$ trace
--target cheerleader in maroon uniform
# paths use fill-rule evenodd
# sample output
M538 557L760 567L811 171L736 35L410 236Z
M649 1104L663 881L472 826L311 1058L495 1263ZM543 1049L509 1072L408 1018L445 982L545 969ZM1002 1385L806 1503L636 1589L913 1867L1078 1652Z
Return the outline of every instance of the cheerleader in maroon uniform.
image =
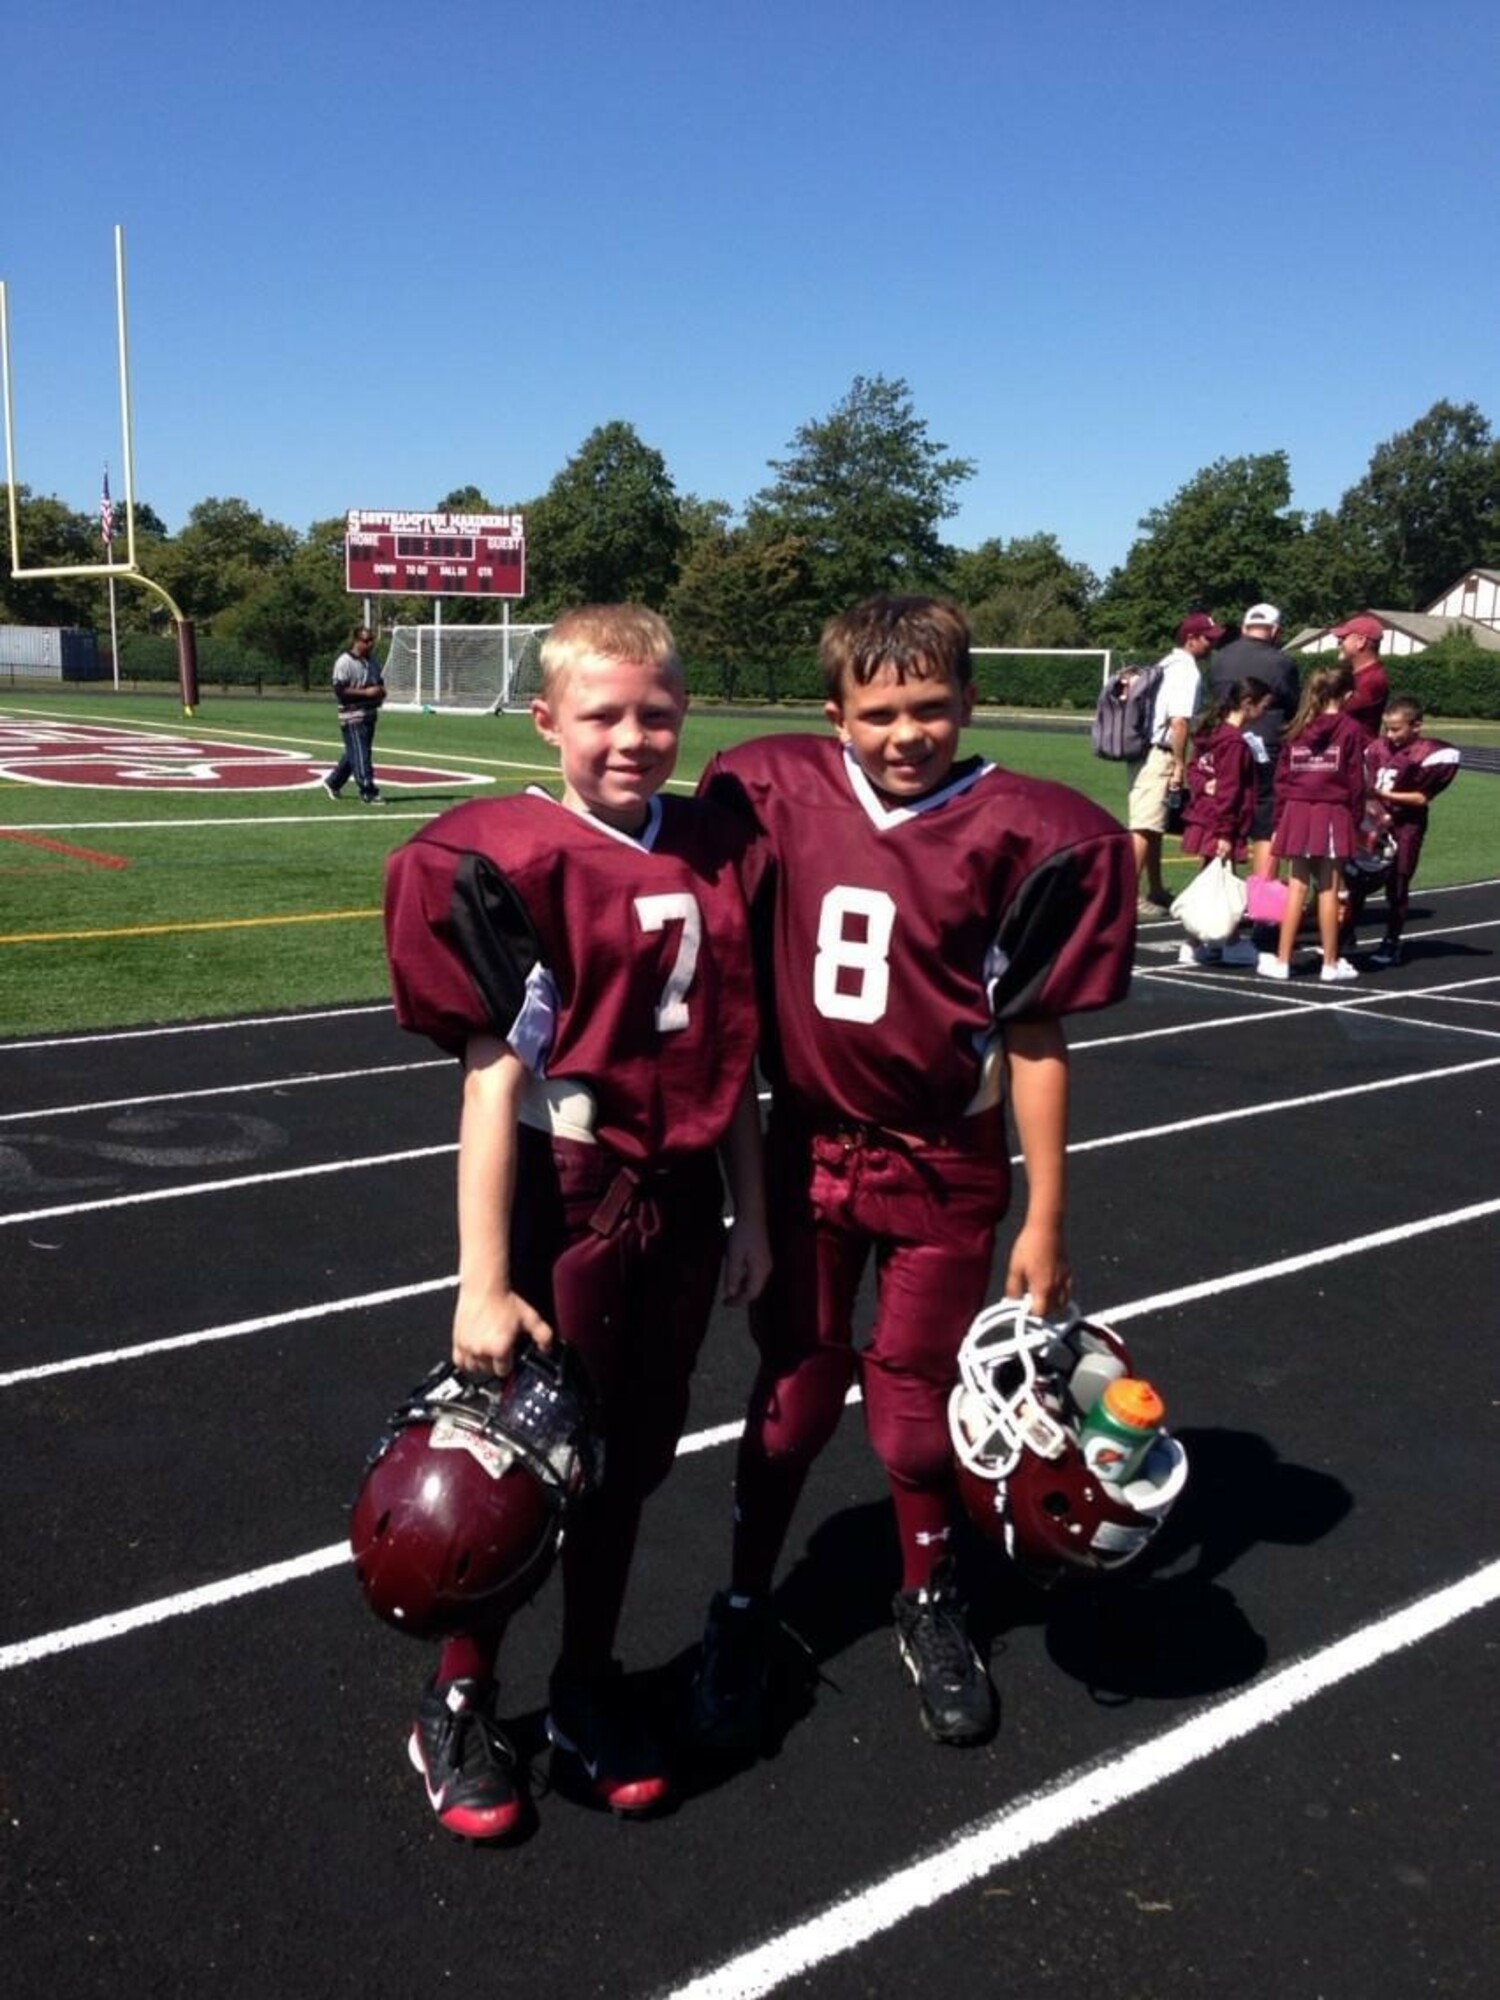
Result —
M1256 762L1242 732L1270 705L1271 688L1261 679L1250 677L1235 681L1202 716L1194 738L1194 757L1188 771L1189 802L1184 815L1182 853L1199 857L1202 867L1217 859L1237 864L1244 860L1257 798ZM1187 942L1181 947L1180 964L1256 965L1258 955L1251 941L1234 939L1222 946Z
M1271 852L1289 863L1288 897L1276 954L1262 953L1257 968L1263 975L1280 980L1289 978L1291 957L1309 890L1316 888L1319 936L1324 960L1318 976L1325 984L1353 980L1358 976L1353 966L1339 955L1339 889L1344 863L1355 851L1365 801L1364 750L1367 739L1359 724L1344 712L1342 704L1352 684L1352 671L1344 664L1317 669L1309 676L1299 708L1284 736L1276 776L1276 823Z

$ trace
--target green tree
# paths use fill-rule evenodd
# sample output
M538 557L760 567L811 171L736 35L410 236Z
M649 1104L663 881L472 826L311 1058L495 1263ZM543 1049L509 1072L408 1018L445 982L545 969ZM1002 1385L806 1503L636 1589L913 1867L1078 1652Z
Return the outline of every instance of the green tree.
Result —
M526 507L528 576L527 619L543 621L580 602L636 601L660 609L676 577L684 538L679 500L662 454L644 443L630 424L617 420L595 429L561 470L543 496Z
M348 636L357 608L345 589L344 552L345 516L314 523L287 561L270 570L249 596L222 612L216 622L216 636L238 638L249 649L295 671L306 687L325 681L333 658Z
M159 581L170 591L184 613L207 630L214 630L217 615L255 595L291 559L299 541L295 530L266 518L242 499L208 498L194 506L180 535L161 546Z
M1374 581L1369 564L1336 512L1324 509L1307 517L1303 533L1288 552L1288 580L1281 585L1286 615L1296 623L1331 623L1363 605L1384 601L1370 586Z
M678 507L679 524L682 532L682 541L679 558L680 565L685 564L699 543L717 540L727 535L733 522L734 510L728 501L715 498L704 498L695 494L680 496Z
M1500 446L1477 405L1438 401L1414 425L1377 446L1364 478L1344 495L1328 534L1337 556L1342 607L1361 604L1418 610L1425 607L1468 568L1500 562Z
M1221 460L1195 474L1169 502L1150 511L1139 523L1142 535L1107 581L1092 619L1099 642L1132 650L1163 649L1187 611L1200 607L1235 618L1256 598L1278 602L1292 623L1298 613L1287 586L1296 579L1295 552L1304 529L1302 516L1290 507L1291 483L1285 451Z
M96 515L79 513L52 496L36 496L23 484L15 489L20 568L27 570L102 564L106 559ZM103 581L79 577L13 578L9 537L9 489L0 484L0 511L4 514L6 561L0 572L0 617L7 623L89 628L95 624Z
M948 580L949 591L967 610L977 643L984 645L1063 647L1087 644L1090 609L1100 590L1098 579L1086 565L1068 560L1053 534L1039 533L1006 541L993 539L954 557Z
M747 524L760 541L795 541L805 552L812 588L811 615L824 616L878 590L925 590L939 587L951 557L938 529L956 510L955 490L974 474L973 461L948 455L946 446L930 438L926 422L916 414L905 380L856 376L848 393L827 418L803 424L792 437L787 459L768 461L777 478L753 498Z
M448 513L472 513L485 514L503 511L493 506L479 487L471 484L456 488L437 502L434 511Z
M731 528L721 524L715 532L698 535L686 557L666 608L684 658L720 670L719 691L728 699L741 692L754 667L768 665L816 642L816 627L806 616L811 587L804 546L795 538L761 538L743 526Z

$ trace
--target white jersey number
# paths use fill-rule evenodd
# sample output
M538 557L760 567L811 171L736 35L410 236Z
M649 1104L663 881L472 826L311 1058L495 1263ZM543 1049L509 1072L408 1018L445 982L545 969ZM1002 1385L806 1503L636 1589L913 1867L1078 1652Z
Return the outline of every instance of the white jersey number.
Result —
M814 971L814 1005L824 1018L869 1024L883 1019L889 999L889 954L896 914L896 903L885 891L839 886L828 891L821 904Z
M633 906L644 933L661 932L669 923L678 922L682 925L676 956L655 1011L655 1026L660 1033L679 1032L689 1027L690 1015L686 997L695 974L702 939L702 921L699 903L690 892L682 891L636 897Z

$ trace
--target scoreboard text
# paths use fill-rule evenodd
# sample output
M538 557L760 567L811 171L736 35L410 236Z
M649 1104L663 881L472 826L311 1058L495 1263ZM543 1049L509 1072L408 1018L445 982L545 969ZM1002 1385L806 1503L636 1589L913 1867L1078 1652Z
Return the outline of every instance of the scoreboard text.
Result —
M521 513L474 514L350 511L346 523L346 587L351 594L407 594L520 598L525 596L525 522Z

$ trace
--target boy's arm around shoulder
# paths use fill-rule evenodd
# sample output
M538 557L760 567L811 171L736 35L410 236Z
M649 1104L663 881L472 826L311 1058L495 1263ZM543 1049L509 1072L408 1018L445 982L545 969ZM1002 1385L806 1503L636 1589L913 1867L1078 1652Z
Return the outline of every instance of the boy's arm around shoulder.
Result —
M716 753L702 772L695 796L696 803L706 807L720 830L720 846L731 858L747 902L754 903L766 882L771 860L769 838L750 791L740 774L725 763L724 752Z

